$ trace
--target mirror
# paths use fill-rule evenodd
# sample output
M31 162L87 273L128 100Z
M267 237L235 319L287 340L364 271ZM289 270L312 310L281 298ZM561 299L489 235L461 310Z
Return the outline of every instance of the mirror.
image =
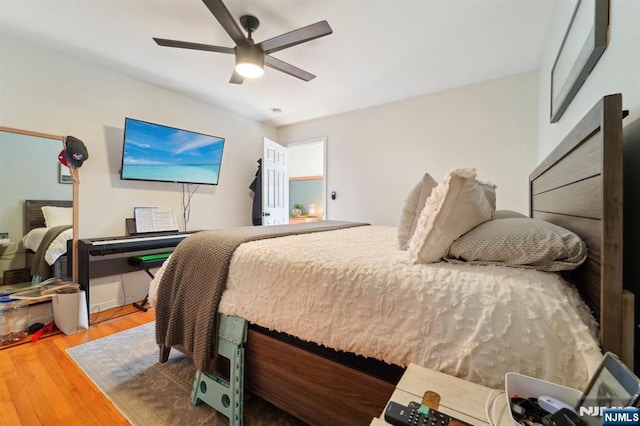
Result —
M4 161L0 171L0 180L2 187L0 202L0 234L9 234L0 247L0 283L7 284L24 281L21 277L25 269L30 269L30 256L22 243L25 228L25 200L65 200L73 202L75 186L67 168L61 166L57 159L58 155L63 148L64 136L59 136L0 126L0 156ZM77 219L74 213L73 220ZM7 276L8 282L4 283Z

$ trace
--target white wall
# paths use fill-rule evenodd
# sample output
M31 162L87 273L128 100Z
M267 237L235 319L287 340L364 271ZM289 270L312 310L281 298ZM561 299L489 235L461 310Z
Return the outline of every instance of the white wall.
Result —
M213 106L197 101L65 55L5 36L0 36L1 65L0 69L1 121L3 125L62 135L73 135L83 140L88 149L89 158L80 169L80 221L78 225L80 238L123 235L125 231L125 218L133 216L133 206L152 205L173 209L181 216L181 184L123 181L119 179L124 120L126 116L224 137L226 140L219 186L201 186L191 200L190 230L215 227L251 225L251 194L248 187L254 177L257 159L262 156L262 136L274 137L275 129Z
M290 165L289 174L289 178L315 176L324 176L324 163L323 159L324 153L324 141L318 141L301 144L288 146L289 150L289 161Z
M222 108L214 107L37 45L0 35L0 125L62 135L73 135L83 140L88 149L89 158L80 169L79 210L79 238L125 235L125 218L132 217L134 206L147 205L174 209L181 217L181 184L123 181L119 180L124 118L128 116L226 138L219 186L201 186L192 198L189 230L246 225L251 225L252 194L248 188L255 175L257 159L261 157L263 136L274 138L275 129L234 114ZM123 276L100 278L91 282L91 312L142 299L148 287L149 278L142 272ZM21 179L29 178L26 172Z
M337 191L336 201L329 200L328 219L367 221L374 224L397 226L402 205L410 190L426 171L439 180L450 170L457 167L476 167L480 179L497 184L497 208L528 212L528 175L536 166L538 72L530 72L372 108L278 128L277 140L284 144L316 137L327 137L327 166L328 192Z
M640 25L638 25L640 14L640 2L636 0L610 0L610 21L609 44L589 76L558 122L550 124L550 77L552 67L563 38L570 17L566 2L562 3L565 7L559 9L554 25L547 42L540 74L538 159L542 160L571 130L577 123L598 101L602 97L609 94L623 93L623 107L631 112L623 122L625 126L640 117Z

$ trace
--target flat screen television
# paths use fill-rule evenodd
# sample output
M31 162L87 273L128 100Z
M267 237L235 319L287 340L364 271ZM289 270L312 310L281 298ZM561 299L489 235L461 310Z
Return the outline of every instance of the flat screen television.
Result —
M130 118L125 118L125 125L122 160L120 174L121 180L133 180L218 185L225 138L195 132L171 127Z

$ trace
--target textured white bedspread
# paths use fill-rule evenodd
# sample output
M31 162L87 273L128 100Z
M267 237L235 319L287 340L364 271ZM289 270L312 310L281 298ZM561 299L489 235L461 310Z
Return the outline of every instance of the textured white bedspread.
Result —
M412 362L494 388L503 388L504 373L513 371L583 390L602 357L595 335L596 325L576 291L555 274L519 268L441 263L425 265L412 265L407 262L407 253L396 248L396 228L369 226L250 242L240 245L232 258L227 286L221 301L220 312L241 316L253 323L327 346L402 365Z
M45 260L49 265L53 265L60 256L66 254L67 250L67 241L73 238L73 229L69 228L61 233L54 239L45 252ZM22 240L24 247L35 252L39 246L49 228L41 227L43 228L34 228L25 235Z

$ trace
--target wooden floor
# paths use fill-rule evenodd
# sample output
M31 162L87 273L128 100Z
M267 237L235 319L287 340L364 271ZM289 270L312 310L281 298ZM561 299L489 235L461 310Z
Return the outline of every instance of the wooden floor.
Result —
M155 317L154 309L144 312L125 307L101 313L99 317L92 316L90 330L69 336L58 334L38 340L0 350L0 425L129 425L127 421L114 406L83 373L65 351L68 348L127 329L153 321Z

